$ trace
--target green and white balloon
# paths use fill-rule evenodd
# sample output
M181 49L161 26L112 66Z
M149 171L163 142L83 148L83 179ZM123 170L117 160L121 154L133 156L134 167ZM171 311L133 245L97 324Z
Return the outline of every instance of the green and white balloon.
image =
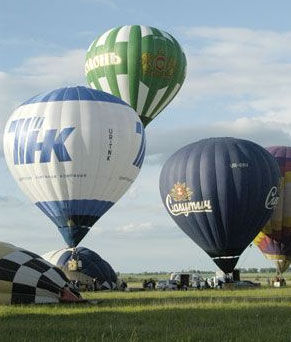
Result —
M86 57L85 72L89 86L96 89L101 90L119 97L130 105L139 115L145 127L152 120L168 105L178 92L182 85L185 78L186 70L186 57L179 44L174 37L167 33L158 29L151 27L139 25L133 25L114 28L106 32L95 40L89 47Z

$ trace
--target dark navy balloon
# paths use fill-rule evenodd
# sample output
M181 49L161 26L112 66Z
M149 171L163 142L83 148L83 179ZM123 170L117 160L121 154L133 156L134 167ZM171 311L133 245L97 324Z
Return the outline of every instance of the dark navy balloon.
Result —
M170 215L181 229L212 258L217 265L226 273L232 272L241 254L254 238L270 217L278 201L277 187L280 175L278 165L269 152L260 146L250 141L226 137L205 139L188 145L179 150L169 158L163 167L160 177L160 191L163 203Z
M84 247L78 247L76 248L71 248L48 252L42 257L46 260L62 269L70 280L78 280L92 283L92 279L96 279L100 285L100 289L115 289L117 282L117 276L110 264L93 251ZM72 259L76 259L81 262L82 265L81 268L76 271L71 272L69 268L69 264Z

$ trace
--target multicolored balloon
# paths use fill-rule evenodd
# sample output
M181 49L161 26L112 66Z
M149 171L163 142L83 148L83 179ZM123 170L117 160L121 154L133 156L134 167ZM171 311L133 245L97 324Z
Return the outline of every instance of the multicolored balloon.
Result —
M114 28L106 32L96 39L89 47L86 57L85 71L88 83L90 87L101 90L119 97L137 111L145 127L152 120L168 105L178 92L182 85L186 74L186 57L179 44L174 37L163 31L153 27L137 25Z
M226 137L205 139L185 146L172 155L163 166L160 177L160 191L163 203L172 218L177 224L196 244L202 248L225 273L232 272L240 256L244 250L251 242L270 217L278 199L277 188L279 181L279 168L273 157L262 147L250 141Z
M145 136L143 126L135 111L123 101L112 95L85 87L69 87L59 89L31 98L14 111L7 123L4 135L4 152L9 169L20 187L24 192L58 227L65 240L70 247L75 247L99 218L110 209L127 190L137 177L143 162L145 151Z
M274 146L266 148L273 156L279 164L281 177L280 198L277 206L271 218L255 239L254 242L259 248L267 259L273 260L277 267L278 272L282 273L288 269L291 261L291 147L283 146Z

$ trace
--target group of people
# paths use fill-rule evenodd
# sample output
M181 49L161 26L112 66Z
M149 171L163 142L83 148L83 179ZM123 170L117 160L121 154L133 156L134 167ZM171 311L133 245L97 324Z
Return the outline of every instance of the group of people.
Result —
M280 288L282 286L286 286L286 281L282 276L278 275L276 277L270 280L270 278L267 278L267 284L270 286L274 287L276 285L274 284L279 284Z
M94 279L93 277L91 282L84 283L86 284L80 282L79 280L71 280L70 283L73 288L77 291L83 290L88 291L96 291L100 290L100 285L99 281L95 278Z
M151 289L155 290L156 286L156 281L153 279L151 278L148 280L145 279L143 282L143 288L146 289Z
M127 288L128 287L126 282L122 279L121 279L118 285L118 289L122 291L125 291Z
M199 289L205 289L214 288L216 284L215 283L214 278L207 278L204 280L203 278L199 278L193 282L192 283L192 287ZM218 287L222 287L223 282L220 280L218 280L218 284L217 285Z

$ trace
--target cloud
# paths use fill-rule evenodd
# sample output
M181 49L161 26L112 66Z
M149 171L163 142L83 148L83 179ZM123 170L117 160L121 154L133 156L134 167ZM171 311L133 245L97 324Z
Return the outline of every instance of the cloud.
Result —
M145 163L151 165L163 163L167 158L180 148L190 143L192 143L201 139L212 137L221 137L228 136L250 140L251 140L265 147L273 145L291 145L291 135L283 130L283 128L278 124L263 121L257 118L251 118L243 117L232 121L220 121L205 125L202 124L196 125L192 123L186 126L184 125L179 125L175 128L164 129L162 132L155 130L149 131L147 139L148 144L147 149L147 155ZM285 125L286 128L291 126Z
M97 5L104 5L109 7L113 10L118 10L119 8L116 3L115 1L111 0L81 0L82 2L89 3Z
M0 204L3 209L7 210L7 208L11 208L14 212L15 208L23 207L27 205L26 202L23 201L18 198L13 196L1 195L0 196Z
M239 28L225 28L193 27L183 29L188 66L186 80L178 96L161 117L156 119L164 125L162 131L150 126L147 130L147 154L146 163L153 165L162 162L178 149L187 144L205 138L215 136L231 136L252 140L264 146L277 145L290 145L291 121L291 32L284 33L269 31L261 31Z
M223 98L225 112L232 112L235 119L244 116L258 117L259 120L278 123L282 126L291 123L291 118L290 114L291 106L290 94L291 88L291 32L279 32L254 30L238 28L225 28L193 27L182 29L186 43L186 51L188 63L187 78L179 96L179 100L176 104L183 107L196 108L203 102L213 103L213 111L221 109L214 104Z
M18 49L24 49L31 48L36 49L34 48L49 49L60 49L59 45L52 42L49 42L45 40L37 39L34 37L26 37L25 39L16 37L12 37L8 38L0 38L0 42L2 49L3 47L10 48L15 48L16 45Z
M49 91L56 88L67 86L85 84L84 68L85 50L70 50L58 56L40 56L28 59L20 66L8 72L0 71L0 86L1 90L0 97L0 111L1 115L0 124L0 155L3 155L2 146L2 137L5 124L8 118L16 107L26 100L42 92Z
M133 206L132 213L127 212L127 215L123 216L117 215L118 210L114 211L113 210L104 217L101 222L98 222L91 228L90 235L95 236L104 240L119 239L125 239L138 240L143 239L150 240L154 238L156 240L170 240L178 238L184 238L184 234L174 225L169 216L168 215L164 221L163 213L167 215L164 208L161 212L160 210L161 218L157 215L154 216L154 220L145 221L135 210L135 206ZM119 220L115 219L119 216ZM135 215L131 214L135 212Z
M21 77L21 80L29 83L35 87L43 87L47 84L54 87L58 86L59 84L78 83L85 81L84 70L85 51L80 49L81 50L71 50L59 56L42 56L30 58L18 68L14 69L13 73Z
M154 227L154 224L151 222L146 222L144 223L135 224L133 223L125 224L127 225L117 227L115 230L118 233L125 234L142 233L146 232L153 231Z

